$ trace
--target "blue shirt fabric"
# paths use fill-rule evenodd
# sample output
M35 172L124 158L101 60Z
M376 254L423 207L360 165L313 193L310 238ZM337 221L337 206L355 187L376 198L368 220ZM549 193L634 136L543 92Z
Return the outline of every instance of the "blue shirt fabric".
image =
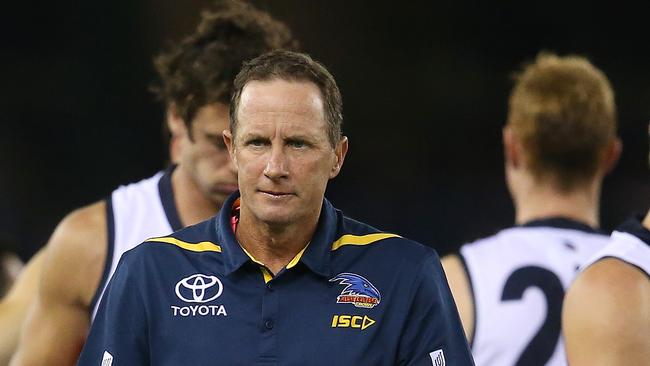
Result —
M305 250L274 277L241 249L233 233L229 210L222 210L215 218L177 232L168 237L151 239L124 254L101 303L78 365L432 365L474 365L438 255L432 249L395 235L386 233L348 218L324 199L316 232ZM238 192L224 204L231 208Z

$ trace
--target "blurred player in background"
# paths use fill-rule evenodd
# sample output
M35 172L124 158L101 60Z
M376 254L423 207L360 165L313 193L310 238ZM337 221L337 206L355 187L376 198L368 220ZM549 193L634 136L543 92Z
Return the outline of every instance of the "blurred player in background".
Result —
M612 235L609 244L583 266L587 268L579 275L567 294L563 311L563 328L568 359L571 366L627 365L634 366L650 365L650 211L645 216L639 215L630 219L618 227Z
M563 57L542 53L518 75L509 100L508 120L503 132L506 179L516 209L516 226L500 231L496 235L462 246L458 255L447 256L443 262L477 365L566 365L561 334L561 310L565 290L576 276L579 266L607 243L607 237L599 232L599 199L603 177L615 164L620 154L620 143L616 136L616 115L613 91L605 75L584 58L573 56Z
M203 13L196 32L156 59L155 64L162 83L154 89L164 101L167 109L167 125L171 133L170 154L176 165L141 182L118 188L109 198L74 211L59 224L47 245L42 264L36 270L40 272L38 290L21 336L21 343L11 365L74 365L84 342L96 307L121 255L146 238L163 235L201 221L217 213L227 196L237 189L237 176L223 141L222 132L229 127L228 105L233 81L243 62L270 50L280 48L296 48L288 28L267 14L239 1L221 1L211 10Z

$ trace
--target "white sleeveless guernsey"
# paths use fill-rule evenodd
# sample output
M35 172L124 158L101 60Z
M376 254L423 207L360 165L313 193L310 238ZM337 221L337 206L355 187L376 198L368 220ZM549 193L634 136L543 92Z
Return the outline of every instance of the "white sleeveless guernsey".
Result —
M650 232L640 224L644 217L637 217L628 220L620 226L612 233L610 241L608 245L593 256L582 268L585 268L601 259L612 257L618 259L636 267L650 277Z
M133 248L148 238L167 235L182 228L175 205L171 185L171 173L174 169L169 169L164 172L160 172L149 178L139 182L120 187L114 191L106 201L107 205L108 248L103 276L91 305L92 313L90 319L94 319L97 309L106 286L112 276L123 253Z
M462 246L460 251L472 288L475 310L475 321L472 350L477 366L495 365L499 366L522 365L530 366L541 365L567 365L561 333L561 312L564 293L576 276L581 265L608 242L608 237L586 225L562 218L550 218L503 230L493 236Z

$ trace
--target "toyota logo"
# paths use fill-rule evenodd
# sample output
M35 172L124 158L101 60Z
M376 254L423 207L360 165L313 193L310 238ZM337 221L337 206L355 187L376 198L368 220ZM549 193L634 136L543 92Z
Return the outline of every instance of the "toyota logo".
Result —
M222 294L223 286L221 282L217 277L200 274L194 274L179 281L175 287L175 291L178 298L186 302L193 303L205 303L213 300L217 298Z

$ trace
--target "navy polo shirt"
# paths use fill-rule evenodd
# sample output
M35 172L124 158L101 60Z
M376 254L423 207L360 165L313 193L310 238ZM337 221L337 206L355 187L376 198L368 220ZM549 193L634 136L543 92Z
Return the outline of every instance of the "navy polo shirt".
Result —
M229 210L223 210L215 218L177 232L167 237L151 239L123 255L103 298L78 365L296 365L474 365L472 360L455 306L437 255L432 249L393 234L386 233L348 218L324 199L316 232L307 247L282 270L273 277L267 269L244 252L234 236ZM225 207L232 207L238 193L225 202Z

